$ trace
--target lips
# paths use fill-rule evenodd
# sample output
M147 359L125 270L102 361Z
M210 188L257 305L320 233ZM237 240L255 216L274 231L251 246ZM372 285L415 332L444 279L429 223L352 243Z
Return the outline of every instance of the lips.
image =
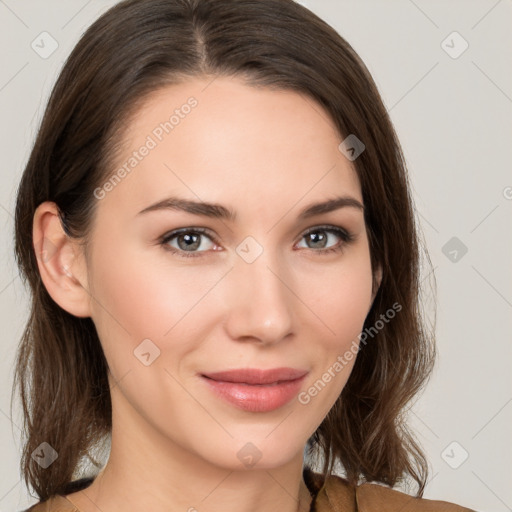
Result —
M290 368L278 368L267 370L246 368L205 374L202 375L213 380L225 382L258 385L265 385L294 380L306 375L307 371Z
M217 396L240 409L251 412L268 412L279 408L290 402L299 392L306 375L307 371L290 368L277 368L268 370L252 369L249 368L202 374L201 377L208 387Z

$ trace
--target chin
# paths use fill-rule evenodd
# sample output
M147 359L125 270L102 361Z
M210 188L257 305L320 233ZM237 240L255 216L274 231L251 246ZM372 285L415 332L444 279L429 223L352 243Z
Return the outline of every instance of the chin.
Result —
M276 436L272 439L271 429L267 430L265 434L257 436L246 435L243 439L235 438L222 442L213 442L208 453L204 453L204 445L200 448L204 458L213 464L224 469L234 471L247 470L270 469L278 468L287 464L297 457L302 458L306 440L298 439L294 442L289 437L283 440L283 436Z

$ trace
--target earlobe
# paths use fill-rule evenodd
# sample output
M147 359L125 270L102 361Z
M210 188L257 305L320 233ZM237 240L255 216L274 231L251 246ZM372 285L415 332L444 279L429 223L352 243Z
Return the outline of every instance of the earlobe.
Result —
M79 317L90 317L90 295L84 285L86 281L86 267L77 243L64 232L59 213L59 209L55 203L47 201L39 205L35 212L33 220L33 245L41 278L45 287L52 298L61 308L73 315Z

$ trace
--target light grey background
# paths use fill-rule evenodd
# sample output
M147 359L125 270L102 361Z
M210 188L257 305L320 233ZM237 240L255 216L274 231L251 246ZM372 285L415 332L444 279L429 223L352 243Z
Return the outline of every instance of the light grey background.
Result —
M510 172L512 133L512 4L510 0L449 1L405 0L307 0L301 2L331 24L358 52L374 76L402 143L408 163L419 218L434 267L438 290L437 321L439 359L432 379L412 411L411 423L428 455L433 472L425 493L426 498L449 500L481 511L512 511L512 388L511 377L512 345L510 335L512 324L511 242L512 176ZM15 350L28 312L28 297L20 281L13 257L13 215L16 189L52 85L63 62L87 26L116 1L80 0L0 0L0 170L0 221L1 225L0 322L3 326L0 392L0 511L22 510L35 502L21 480L19 469L19 417L8 417ZM55 52L45 60L33 50L30 43L40 41L45 30L59 43ZM459 246L445 245L456 236ZM460 243L468 248L463 256ZM470 46L459 56L466 43Z

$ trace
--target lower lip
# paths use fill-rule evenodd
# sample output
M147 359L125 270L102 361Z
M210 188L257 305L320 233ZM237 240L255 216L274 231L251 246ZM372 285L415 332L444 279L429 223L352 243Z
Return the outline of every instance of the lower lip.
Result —
M299 392L305 376L300 377L300 378L271 385L253 385L212 380L206 377L202 377L214 392L216 392L223 399L243 410L251 412L268 412L280 408L292 400Z

